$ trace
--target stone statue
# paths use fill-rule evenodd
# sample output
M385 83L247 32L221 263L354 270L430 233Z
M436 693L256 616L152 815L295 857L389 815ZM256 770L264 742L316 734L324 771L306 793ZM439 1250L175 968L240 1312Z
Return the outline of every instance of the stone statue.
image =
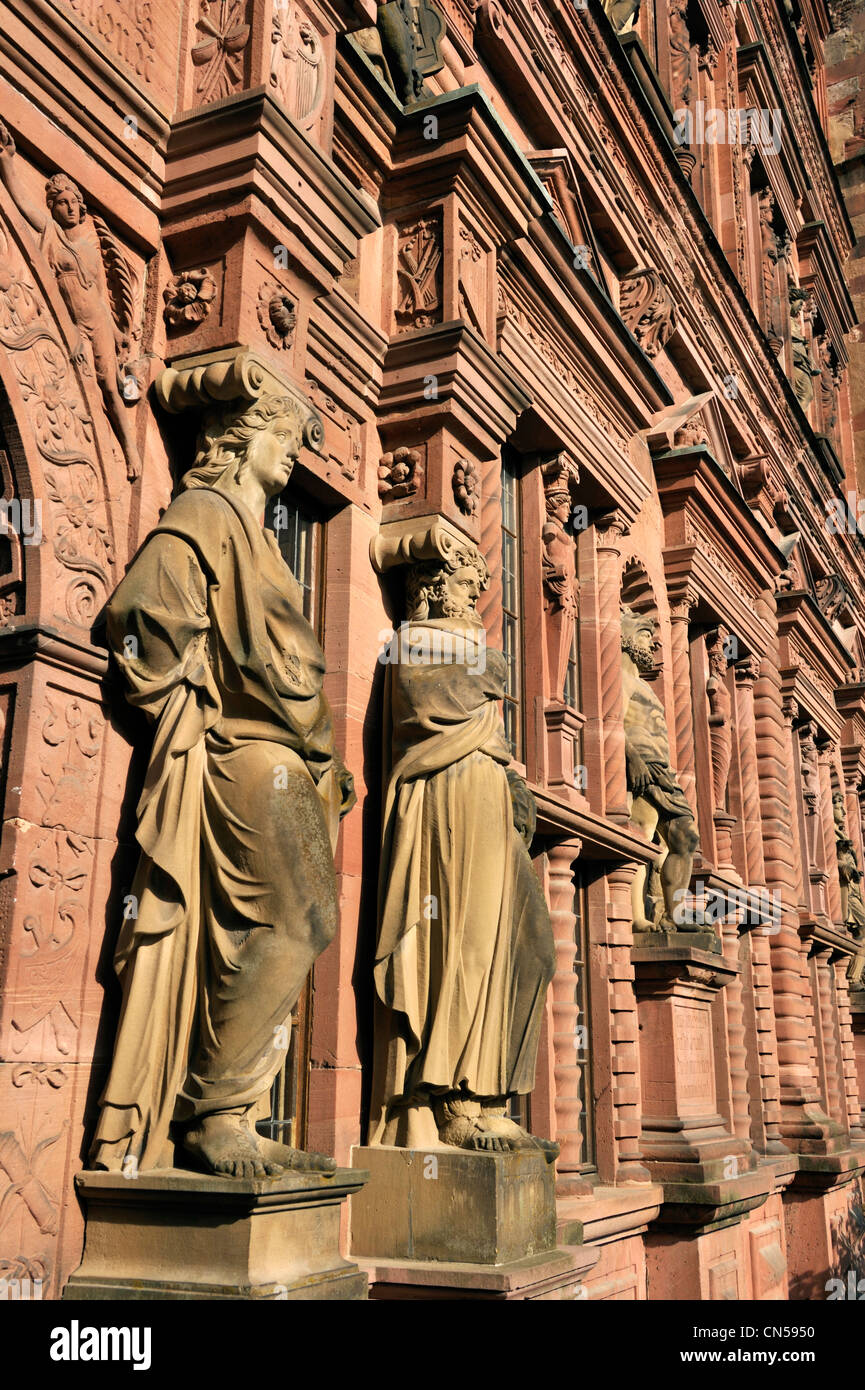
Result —
M640 0L603 0L603 7L616 33L623 33L627 32L635 27L640 7Z
M658 833L664 847L657 864L663 898L660 920L649 920L646 911L647 875L645 865L638 868L632 888L634 928L639 931L693 929L692 914L684 914L682 909L690 881L694 855L699 843L694 815L672 768L664 708L641 674L653 670L654 622L649 615L637 613L626 607L622 609L622 667L627 779L632 798L631 818L651 842Z
M794 392L803 410L807 410L813 398L814 390L813 379L820 375L820 370L814 366L809 345L807 324L813 319L814 308L809 293L792 284L789 289L793 380Z
M434 0L377 0L376 26L354 31L351 37L362 49L401 103L406 107L424 96L424 77L439 71L444 66L439 45L445 29L444 16Z
M249 1117L283 1063L290 1016L313 962L333 937L338 922L333 853L340 818L354 802L353 783L334 747L330 710L322 689L325 657L303 612L301 589L262 522L266 501L284 489L313 413L299 397L267 395L204 424L195 464L107 607L109 642L130 687L129 699L155 722L154 743L139 807L137 838L142 851L115 957L123 995L117 1042L92 1152L92 1166L125 1172L172 1166L174 1137L196 1167L238 1178L278 1174L288 1168L333 1170L334 1161L259 1138Z
M841 892L842 921L857 939L865 940L865 904L863 900L861 884L863 876L856 857L854 843L847 835L846 826L845 799L841 790L833 792L833 813L836 841L836 851Z
M116 431L125 459L128 480L134 480L142 471L133 430L124 403L135 402L141 393L133 376L121 372L117 355L128 351L134 298L131 271L118 245L102 218L87 215L83 198L76 184L61 172L46 181L46 211L32 205L14 167L15 141L0 121L0 175L19 211L39 237L39 247L49 263L80 339L72 351L73 360L86 362L85 341L90 345L93 365L110 421Z
M732 756L732 699L727 683L727 644L730 633L723 627L719 627L711 641L707 643L707 653L710 673L706 687L709 706L709 715L708 719L713 779L713 811L720 812L726 811L727 787Z
M483 1152L540 1147L552 1161L559 1146L534 1137L505 1114L509 1097L531 1092L545 995L555 969L552 928L546 902L528 852L535 825L535 802L522 777L507 768L511 758L498 705L506 686L506 660L500 651L489 649L475 604L489 581L486 563L468 541L452 548L446 558L410 566L406 586L408 619L394 639L388 693L393 761L385 806L379 901L380 925L374 967L377 1007L370 1144L422 1148L450 1145Z

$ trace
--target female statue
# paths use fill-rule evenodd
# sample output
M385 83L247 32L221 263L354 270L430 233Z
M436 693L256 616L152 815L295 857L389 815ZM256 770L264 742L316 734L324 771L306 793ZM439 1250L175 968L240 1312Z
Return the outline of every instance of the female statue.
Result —
M511 758L498 705L505 691L507 662L501 652L488 649L475 602L488 581L486 564L468 542L444 561L414 566L407 581L409 620L399 632L397 660L389 666L393 764L386 800L380 884L380 926L375 965L377 1012L371 1143L419 1148L450 1145L487 1152L539 1146L553 1159L557 1145L534 1138L505 1114L508 1098L532 1090L539 1031L547 987L554 972L554 944L548 909L526 847L534 832L535 803L521 777L506 770Z
M81 190L67 175L58 172L45 184L46 210L31 203L14 165L15 144L6 127L0 121L0 175L17 207L39 238L39 246L54 273L71 318L80 335L72 354L74 361L84 357L84 340L90 343L94 368L108 415L122 447L130 482L140 475L141 467L134 432L122 401L136 402L140 393L134 378L121 371L117 356L128 349L133 305L132 276L126 260L104 221L97 216L88 216Z
M205 427L194 467L122 581L108 608L109 641L131 687L130 700L156 721L155 739L139 808L138 839L142 853L130 900L138 908L123 924L115 962L124 989L119 1031L92 1155L93 1166L126 1171L172 1166L171 1124L188 1157L209 1172L244 1177L278 1174L287 1167L334 1169L333 1161L260 1138L249 1124L250 1111L265 1094L285 1057L286 1027L311 965L336 932L337 904L332 854L340 817L354 802L351 780L334 748L329 706L322 692L324 655L302 611L301 590L261 522L267 500L283 490L299 451L308 411L291 397L266 396Z

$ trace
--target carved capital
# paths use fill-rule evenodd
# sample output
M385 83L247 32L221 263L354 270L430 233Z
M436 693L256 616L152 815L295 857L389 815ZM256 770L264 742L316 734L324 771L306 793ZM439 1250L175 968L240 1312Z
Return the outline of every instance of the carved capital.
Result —
M324 430L320 414L297 387L250 348L235 348L230 350L198 355L183 359L159 373L155 383L156 396L167 413L177 414L189 409L207 409L254 401L268 394L290 398L304 419L303 443L314 451L320 452L324 443Z
M760 658L752 654L733 667L736 683L746 689L751 688L759 677L760 671Z
M629 533L630 523L624 513L619 509L614 509L596 518L594 522L598 548L618 552L620 540Z
M486 571L485 562L474 544L446 518L436 515L384 523L370 545L371 560L376 572L383 573L397 566L439 561L450 562L461 560L465 563L481 564Z

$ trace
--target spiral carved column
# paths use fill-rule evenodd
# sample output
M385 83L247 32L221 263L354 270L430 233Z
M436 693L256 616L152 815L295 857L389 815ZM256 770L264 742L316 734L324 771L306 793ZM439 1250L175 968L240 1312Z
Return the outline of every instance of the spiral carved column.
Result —
M603 733L605 809L607 815L620 823L628 822L627 789L623 711L621 628L620 610L621 594L621 560L620 541L628 529L626 519L620 511L606 514L595 523L597 554L600 690L600 705Z
M752 656L734 668L735 673L739 760L741 769L742 827L747 866L747 882L749 886L761 885L765 882L760 804L760 782L757 756L754 711L754 686L759 670L759 660Z
M490 578L489 587L480 594L477 603L477 610L485 626L489 643L492 647L500 648L502 640L502 556L501 461L497 456L481 464L481 528L480 551L486 561Z
M690 616L698 601L698 594L688 591L682 595L671 596L671 639L673 687L675 702L675 751L679 781L696 818L697 812L695 748L689 634Z
M862 1127L862 1110L857 1071L847 975L848 962L847 957L834 961L836 998L837 998L845 1107L847 1116L847 1127L852 1138L859 1140L865 1138L865 1132Z
M724 1006L726 1011L732 1109L732 1126L734 1135L750 1143L751 1137L748 1079L742 980L740 970L740 938L735 914L729 914L722 926L722 938L724 954L736 971L724 990Z
M553 846L548 850L550 910L556 953L556 971L552 983L553 1046L554 1056L556 1139L560 1146L557 1168L560 1189L566 1185L561 1181L565 1175L578 1173L582 1159L581 1098L581 1069L577 1063L577 1053L586 1050L588 1019L580 1019L574 965L577 953L573 866L581 850L581 841L573 839Z

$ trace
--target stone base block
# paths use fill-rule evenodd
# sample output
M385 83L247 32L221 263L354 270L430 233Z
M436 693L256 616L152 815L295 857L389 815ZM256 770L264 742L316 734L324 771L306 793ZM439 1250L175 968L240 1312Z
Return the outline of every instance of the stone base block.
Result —
M556 1250L555 1169L540 1152L522 1151L506 1154L485 1154L453 1149L414 1150L385 1146L354 1148L351 1161L369 1172L369 1183L353 1202L351 1216L351 1254L398 1260L441 1261L487 1265L500 1265Z
M131 1180L118 1173L88 1172L77 1174L75 1182L86 1208L85 1252L81 1266L71 1277L62 1296L67 1300L257 1299L262 1300L364 1300L367 1296L367 1276L338 1253L341 1203L361 1189L369 1175L357 1169L338 1169L332 1176L299 1173L271 1179L231 1179L177 1170L147 1172Z
M418 1299L565 1300L580 1298L582 1274L597 1260L597 1251L556 1249L555 1171L541 1153L528 1151L505 1154L483 1154L451 1149L413 1150L391 1147L353 1149L353 1161L370 1172L370 1183L351 1205L351 1253L370 1274L372 1300Z

